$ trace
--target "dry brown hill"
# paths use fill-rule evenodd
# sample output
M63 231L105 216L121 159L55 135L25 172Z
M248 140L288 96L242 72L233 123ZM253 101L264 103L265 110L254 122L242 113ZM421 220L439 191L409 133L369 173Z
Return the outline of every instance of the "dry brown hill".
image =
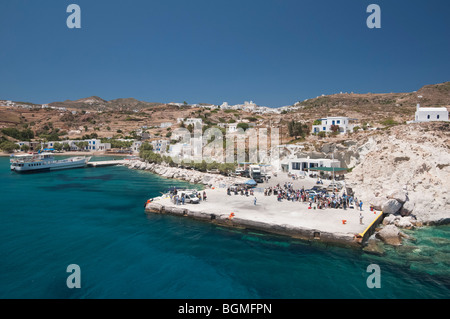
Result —
M329 116L347 116L367 122L381 122L387 119L392 119L400 123L409 120L413 119L417 103L420 103L422 107L450 106L450 82L438 83L440 84L426 85L415 92L403 93L368 93L364 94L348 93L343 93L323 96L299 102L295 104L299 109L292 112L298 117L308 121L317 118Z
M400 124L413 119L417 102L425 107L438 106L445 106L450 107L450 82L427 85L414 92L404 93L368 93L364 94L346 93L328 95L306 100L295 104L284 114L257 114L236 110L211 110L200 108L192 108L188 105L179 107L174 105L146 102L131 98L123 98L107 101L97 96L93 96L72 101L50 103L50 106L65 107L67 112L49 108L45 109L35 108L29 109L0 106L0 127L30 128L36 133L50 133L57 130L67 133L66 137L73 138L94 133L101 137L118 136L130 136L135 131L143 128L156 137L164 137L177 126L177 118L200 117L206 125L213 126L219 123L230 123L245 120L264 126L276 126L280 128L284 143L289 141L287 125L290 120L302 121L311 126L314 120L326 116L346 116L360 120L360 124L367 123L371 126L385 126L387 121L391 124ZM162 122L170 122L175 125L170 129L159 127ZM309 140L317 140L317 137L310 136Z
M105 100L97 96L92 96L90 97L84 98L73 101L69 100L62 102L53 102L49 104L50 106L70 108L71 109L89 110L100 111L139 111L144 109L163 104L159 103L140 101L133 98L120 98L108 101Z

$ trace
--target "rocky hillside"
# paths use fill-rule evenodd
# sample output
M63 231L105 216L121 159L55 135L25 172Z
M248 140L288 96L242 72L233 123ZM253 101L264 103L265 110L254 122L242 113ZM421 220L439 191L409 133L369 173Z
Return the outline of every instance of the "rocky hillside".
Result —
M364 201L367 205L371 204L388 213L400 213L404 215L414 215L418 221L428 224L450 223L450 123L441 123L435 122L397 126L385 131L377 131L350 148L358 153L356 164L351 173L347 174L347 181L358 190L356 195Z
M415 92L374 94L375 93L358 94L345 92L337 94L321 96L303 101L298 102L292 107L295 118L307 120L329 116L346 116L358 119L362 122L369 122L373 124L381 124L384 120L389 119L400 123L413 119L417 103L424 107L432 107L445 106L450 107L450 82L442 83L424 86Z
M346 174L346 184L354 190L357 197L362 200L367 208L372 204L377 209L393 214L400 214L404 216L414 215L419 222L426 224L450 223L450 122L435 122L398 125L387 129L359 132L350 136L343 136L336 139L328 139L304 143L305 148L292 154L285 150L281 152L281 157L288 156L319 158L331 158L333 152L335 158L340 160L341 166L348 168L352 171Z

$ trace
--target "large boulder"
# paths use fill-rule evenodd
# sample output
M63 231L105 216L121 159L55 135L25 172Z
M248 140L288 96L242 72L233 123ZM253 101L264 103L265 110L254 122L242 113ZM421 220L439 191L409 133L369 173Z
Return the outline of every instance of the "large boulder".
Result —
M396 200L402 204L406 202L408 199L407 192L403 190L397 190L392 192L386 197L390 199L394 199Z
M382 207L386 199L381 197L373 197L369 202L374 208L374 209L379 211L382 210Z
M412 201L406 201L403 205L400 212L402 216L407 216L411 214L414 210L415 206L415 203Z
M401 236L402 238L401 233L399 229L394 225L387 225L382 228L376 235L376 237L380 239L385 243L387 244L397 246L402 244Z
M390 214L385 217L384 218L382 224L385 225L390 225L395 223L395 221L400 217L393 214Z
M410 216L406 216L408 217L401 217L396 220L395 223L396 226L402 228L411 229L413 228L413 224L415 221L415 219Z
M402 206L402 204L398 201L395 199L389 199L382 205L382 209L383 213L392 214L399 212Z

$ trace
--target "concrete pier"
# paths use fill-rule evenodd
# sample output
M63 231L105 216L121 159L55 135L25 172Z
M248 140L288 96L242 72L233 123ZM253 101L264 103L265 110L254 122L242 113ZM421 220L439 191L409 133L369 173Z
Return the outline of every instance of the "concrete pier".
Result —
M127 160L112 160L110 161L97 161L89 162L88 161L87 166L93 167L110 166L118 165L122 165L127 163Z
M371 211L367 208L362 211L358 208L338 209L331 208L323 209L308 209L309 205L305 202L277 201L276 196L265 196L258 192L254 196L226 195L226 189L206 189L207 200L196 204L175 205L167 195L156 199L146 205L146 213L152 213L169 214L193 218L210 222L224 226L253 229L303 239L360 247L369 227L373 227L374 223L382 219L380 211ZM360 223L360 212L363 217L363 224ZM254 201L256 196L256 206Z

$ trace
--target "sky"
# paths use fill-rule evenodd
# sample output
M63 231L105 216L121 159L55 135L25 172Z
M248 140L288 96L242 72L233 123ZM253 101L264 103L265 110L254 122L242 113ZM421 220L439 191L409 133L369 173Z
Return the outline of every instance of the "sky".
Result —
M413 92L424 85L450 81L450 1L446 0L223 0L41 0L1 0L0 5L0 99L41 103L78 99L95 95L107 100L130 97L149 102L223 103L238 104L251 100L262 106L279 107L324 94L344 92L365 93ZM81 28L68 28L66 21L70 14L65 11L70 4L78 4L81 10ZM366 22L370 14L366 12L368 4L379 4L381 28L368 28Z

